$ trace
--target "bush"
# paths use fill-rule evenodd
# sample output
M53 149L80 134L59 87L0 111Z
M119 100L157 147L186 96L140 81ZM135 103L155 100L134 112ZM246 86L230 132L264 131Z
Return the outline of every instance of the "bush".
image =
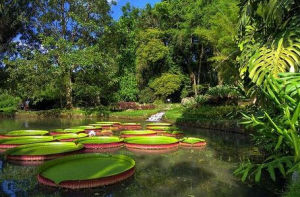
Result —
M194 118L201 119L216 120L220 120L227 119L225 120L231 119L235 119L240 118L237 116L240 116L238 112L239 112L244 109L237 106L228 105L224 106L212 106L204 105L198 108L189 108L184 111L183 118L190 119L196 119Z
M208 95L212 96L212 97L229 98L238 98L240 94L239 93L236 88L232 87L233 86L223 85L217 85L219 86L211 87L210 87L206 93Z
M196 102L194 97L186 97L188 98L183 98L181 101L182 106L187 107L187 108L192 107L196 105Z
M120 89L118 93L120 98L120 100L127 101L137 101L138 91L139 93L137 81L134 73L130 73L127 71L125 71L125 75L120 79Z
M240 93L239 92L235 87L226 85L217 85L219 86L211 87L210 87L206 93L207 96L209 96L209 98L207 102L209 104L223 105L226 104L237 104L238 98L240 97Z
M0 95L0 111L8 112L12 112L17 110L18 108L18 106L21 101L22 100L18 97L15 97L6 93Z
M119 102L118 105L118 109L121 110L125 110L130 109L137 110L139 107L137 103L133 102Z
M157 78L152 82L149 84L150 88L154 89L155 93L156 96L160 99L164 101L167 97L171 95L177 91L179 91L182 85L183 79L182 75L168 73L164 73L161 77Z
M201 105L207 103L208 99L209 101L209 96L205 95L198 95L195 99L195 101L197 105Z
M155 96L154 91L152 89L147 87L148 88L146 88L140 92L139 98L139 102L142 103L152 103L154 102L156 97Z
M119 102L117 105L117 109L120 110L126 110L130 109L137 110L146 110L155 109L155 105L151 104L141 104L141 105L137 103L133 102Z

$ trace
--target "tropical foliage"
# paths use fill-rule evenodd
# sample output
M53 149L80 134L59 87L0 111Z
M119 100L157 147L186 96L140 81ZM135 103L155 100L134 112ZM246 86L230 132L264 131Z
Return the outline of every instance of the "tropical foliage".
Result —
M299 14L300 9L299 2L292 0L280 1L274 0L258 1L247 0L242 2L241 7L240 32L239 45L242 52L238 59L241 63L240 73L242 77L247 77L257 86L256 90L261 91L268 99L269 108L265 108L253 115L244 115L245 119L244 124L256 129L254 139L257 145L265 152L268 157L261 163L254 163L250 161L243 163L234 173L242 176L242 180L245 181L247 177L254 177L255 181L260 181L263 170L267 170L274 182L278 174L277 171L284 177L299 169L299 149L300 145L299 130L300 103L299 74L300 49L299 36Z
M236 58L239 52L236 42L238 32L236 28L239 13L238 0L205 1L199 0L185 0L163 1L153 6L148 5L143 9L132 8L128 3L122 10L123 14L117 22L109 16L112 4L105 0L101 0L96 2L88 0L80 1L59 0L39 1L23 0L11 2L10 6L5 6L9 1L5 1L0 4L0 9L5 27L0 27L2 38L8 42L2 45L5 50L1 55L0 78L1 88L7 89L11 95L18 96L23 100L30 99L33 107L42 109L47 108L71 108L75 106L93 107L101 105L108 105L120 101L130 101L153 102L157 99L164 101L168 96L173 101L178 101L182 98L201 94L201 87L205 83L212 87L218 84L232 83L236 84L239 79L238 66ZM167 77L173 80L168 84L172 86L167 92L163 92L163 82ZM16 22L10 24L11 19Z

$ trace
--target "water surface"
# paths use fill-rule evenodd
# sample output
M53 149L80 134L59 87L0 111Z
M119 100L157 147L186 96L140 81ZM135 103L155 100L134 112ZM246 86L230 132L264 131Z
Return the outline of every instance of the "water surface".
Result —
M102 187L91 189L72 190L53 188L37 184L36 177L38 166L23 166L19 164L10 163L4 160L3 155L0 158L0 196L17 197L69 197L101 196L106 197L194 197L202 196L209 197L262 197L275 196L274 194L264 189L257 186L252 186L240 182L240 180L232 175L232 171L236 168L238 162L246 158L255 153L255 149L249 144L249 138L244 135L214 131L189 128L182 128L187 136L202 137L207 140L207 144L206 148L200 150L192 149L180 149L174 152L162 154L150 154L134 153L129 151L124 148L112 154L120 153L130 156L136 161L136 174L130 179L112 186ZM95 122L97 120L79 120L61 119L37 120L31 119L27 120L19 119L0 119L0 133L4 133L7 131L19 129L43 129L66 128L71 126L84 125ZM133 122L131 119L126 122Z

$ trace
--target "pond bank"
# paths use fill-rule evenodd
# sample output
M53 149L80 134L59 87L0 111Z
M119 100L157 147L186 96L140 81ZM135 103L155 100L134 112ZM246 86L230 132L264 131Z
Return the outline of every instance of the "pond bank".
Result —
M152 115L162 111L166 111L164 121L173 123L175 125L179 126L199 128L212 130L216 130L228 132L239 133L247 133L247 131L238 124L239 120L238 118L235 119L229 118L224 114L233 113L241 108L234 106L217 106L219 107L208 106L202 107L198 109L192 109L194 110L187 109L177 104L172 104L167 106L159 106L155 109L145 110L129 110L117 112L112 112L107 110L99 109L83 109L75 108L71 110L61 109L57 109L37 111L18 111L14 113L6 114L0 113L0 118L4 118L6 117L20 119L43 119L47 118L78 119L94 119L98 118L105 119L109 118L116 119L139 120L145 120Z
M214 120L216 121L201 119L194 119L196 120L190 119L192 120L185 119L181 119L175 122L176 125L181 126L198 128L202 129L215 130L226 132L239 133L244 134L249 132L239 125L238 121L234 120Z

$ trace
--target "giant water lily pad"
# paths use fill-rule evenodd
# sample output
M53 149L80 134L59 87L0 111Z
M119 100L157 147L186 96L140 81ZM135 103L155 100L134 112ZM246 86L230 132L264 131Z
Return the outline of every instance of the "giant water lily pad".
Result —
M184 139L180 142L186 143L193 144L201 142L205 142L205 140L200 138L190 137L186 137L188 138L182 138Z
M122 125L127 126L138 126L142 124L138 123L122 123Z
M50 155L55 154L66 153L82 149L84 145L80 144L76 144L71 142L48 142L46 143L37 143L25 145L22 145L15 148L10 149L5 152L6 155L11 156L19 156L28 155L32 156L39 155Z
M89 124L92 126L99 126L103 127L104 126L105 127L106 125L106 127L115 125L111 123L96 123L94 124Z
M163 136L150 136L148 137L131 137L124 139L125 143L135 144L148 145L154 145L167 144L171 144L178 143L178 140L176 138Z
M19 137L14 137L10 138L0 139L0 144L26 144L42 142L49 142L54 140L52 136L23 136Z
M155 130L160 131L167 131L176 130L179 128L175 127L163 126L147 126L147 129Z
M84 133L78 133L80 134L73 133L69 133L67 134L62 134L56 135L55 134L54 139L59 140L75 139L87 137L88 135Z
M14 137L2 139L0 139L0 148L12 148L20 145L27 144L38 143L45 142L49 142L54 140L55 139L51 136L22 136L18 137Z
M124 155L115 155L93 154L81 154L79 155L74 155L65 157L58 159L53 160L45 163L40 167L39 172L38 180L42 183L51 186L57 186L75 189L76 188L95 187L99 186L106 185L118 182L129 177L134 174L135 161L129 157Z
M156 134L156 133L155 131L147 130L130 130L126 131L122 131L121 134L122 135L143 135L152 134Z
M90 137L79 139L75 141L76 143L87 144L100 144L115 143L122 142L123 140L123 138L121 138L114 136L100 136L102 137L98 136L100 137Z
M8 136L39 136L48 134L49 132L45 130L14 130L16 131L11 131L5 134Z
M89 137L76 140L75 142L78 143L84 144L85 148L92 149L102 149L119 148L123 146L123 139L115 136L102 136L100 137Z
M112 125L118 124L122 124L119 122L96 122L96 124L114 124Z
M172 126L172 124L168 123L157 122L155 123L150 123L146 125L148 126Z
M180 145L181 147L196 148L201 148L201 150L204 146L205 148L206 142L204 139L192 137L186 137L188 138L184 138L180 141Z
M77 133L84 132L84 129L81 128L77 129L79 128L75 129L70 129L72 128L68 129L57 129L51 130L51 133L62 133L60 134L69 133Z
M86 126L78 126L70 128L71 129L80 129L87 130L96 129L94 130L98 129L101 129L101 126L95 126L90 125Z

